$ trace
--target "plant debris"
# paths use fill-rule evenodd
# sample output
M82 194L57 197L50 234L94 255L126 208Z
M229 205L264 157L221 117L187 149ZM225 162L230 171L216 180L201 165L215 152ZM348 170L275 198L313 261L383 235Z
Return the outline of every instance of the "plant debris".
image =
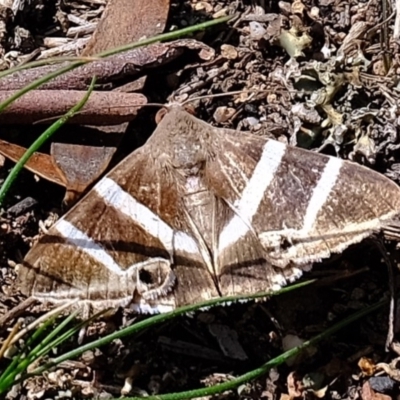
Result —
M186 56L166 65L158 65L144 74L148 77L139 90L151 102L163 103L193 99L193 108L199 117L217 126L250 131L294 145L352 160L377 170L400 185L400 85L400 12L394 4L379 0L319 0L267 1L187 0L171 2L166 30L171 31L225 15L238 14L234 23L195 35L195 39L212 49L207 57ZM108 398L121 395L142 396L192 389L227 381L259 366L282 352L283 346L308 339L354 312L388 296L387 268L376 246L366 241L314 269L307 277L331 276L330 284L305 288L269 301L218 307L166 323L135 337L127 337L63 363L46 374L15 385L7 395L6 399L87 398ZM312 352L270 371L268 375L215 398L284 400L316 398L378 400L395 399L400 397L398 355L399 327L395 325L395 340L391 353L385 353L389 309L383 309L345 328ZM79 54L89 41L106 6L106 0L87 1L3 0L0 4L0 70L36 59ZM25 170L10 194L0 221L0 318L24 300L14 285L16 265L46 227L60 214L63 190ZM117 153L117 161L145 141L154 127L153 112L146 109L130 124L133 135L126 135ZM121 310L111 318L92 324L82 339L85 343L145 317ZM27 147L37 134L37 127L3 127L2 139ZM43 312L43 305L34 305L20 317L24 327ZM10 322L0 328L0 343L5 340L13 326ZM4 180L12 163L2 160L0 180ZM57 349L60 354L79 345L77 339ZM388 250L396 265L398 255L394 245L388 244ZM68 143L68 131L56 136ZM0 371L8 364L1 359ZM50 153L50 145L42 151ZM398 275L394 280L398 290Z

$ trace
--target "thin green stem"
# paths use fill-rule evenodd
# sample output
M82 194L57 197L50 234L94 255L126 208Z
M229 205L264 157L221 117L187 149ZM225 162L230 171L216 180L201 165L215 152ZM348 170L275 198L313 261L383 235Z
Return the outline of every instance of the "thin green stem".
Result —
M82 100L73 107L62 117L55 122L39 136L34 143L33 143L16 164L7 177L0 189L0 205L3 203L4 199L7 194L9 189L19 173L23 168L25 164L28 160L49 138L77 112L82 109L82 108L87 101L90 95L93 90L95 83L95 78L93 78L89 88Z
M83 62L81 63L89 62L97 60L96 58L91 56L87 57L80 56L66 57L61 56L59 57L54 57L41 60L32 61L28 63L22 64L0 72L0 80L5 77L14 73L33 68L39 67L46 66L50 64L56 64L66 62Z
M30 91L35 89L45 83L52 79L69 71L79 66L84 64L84 62L75 62L46 75L36 80L24 87L20 90L16 92L0 104L0 112L1 112L17 99L25 94Z
M80 355L86 351L94 349L126 336L135 334L142 330L152 327L156 324L161 323L176 317L190 313L201 309L213 307L226 303L239 302L245 300L257 299L281 295L289 292L309 285L315 282L315 280L310 280L289 286L278 291L267 293L262 293L250 296L230 296L228 297L215 299L193 305L185 306L171 312L163 314L160 314L139 322L121 330L108 335L100 339L80 347L62 355L54 359L48 363L34 370L30 375L36 375L64 361L78 357Z
M317 344L323 340L331 336L338 331L353 322L377 310L387 303L387 300L384 300L353 314L352 315L336 324L322 333L305 342L301 345L290 350L289 350L264 364L260 367L240 376L237 378L230 381L207 388L193 390L177 393L146 397L147 400L180 400L196 398L201 398L206 396L210 396L234 389L241 385L264 375L272 368L282 364L288 360L288 359L297 355L306 349ZM130 398L125 398L125 400L138 400L142 398L132 397Z
M213 26L221 24L229 21L235 18L235 14L230 16L227 16L216 19L178 30L161 34L156 36L133 43L121 46L99 53L96 57L105 57L129 50L139 47L148 45L157 42L161 42L165 41L178 39L183 36L207 29Z

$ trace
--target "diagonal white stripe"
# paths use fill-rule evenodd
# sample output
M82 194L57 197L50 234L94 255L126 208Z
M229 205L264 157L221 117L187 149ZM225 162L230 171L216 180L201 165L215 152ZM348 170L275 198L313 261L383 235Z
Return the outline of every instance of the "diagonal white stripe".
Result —
M280 142L273 140L268 140L264 146L262 155L254 170L252 175L242 194L240 199L233 205L235 209L235 215L224 228L219 239L219 251L221 251L237 241L241 237L245 235L249 229L253 218L266 191L273 179L276 171L280 165L286 150L286 145Z
M185 252L189 254L193 254L200 255L200 251L198 245L194 239L190 236L184 232L180 231L177 231L174 236L174 252L180 251Z
M149 209L140 203L124 190L110 178L104 178L93 188L105 202L118 210L144 229L148 233L159 240L170 253L172 258L173 250L173 240L174 232L172 228L168 225ZM61 218L53 228L57 229L66 240L102 264L109 270L119 275L130 274L132 271L157 261L170 263L168 260L161 258L149 258L148 260L135 264L123 270L120 265L111 257L103 247L83 232L68 221ZM196 243L192 237L183 232L175 232L175 245L179 250L183 250L189 253L198 254L199 251Z
M61 218L54 226L54 227L67 241L83 251L92 257L97 261L103 264L106 268L115 273L119 275L123 272L121 268L114 260L104 249L104 248L95 242L92 239L69 222Z
M122 269L120 265L116 263L114 259L108 254L104 248L68 221L61 219L53 226L61 234L65 240L90 256L97 261L104 265L107 269L116 274L121 276L126 275L131 275L136 270L142 268L155 262L169 263L169 261L163 258L159 257L150 258L147 260L133 264L127 268Z
M314 189L304 217L302 231L307 232L312 228L319 212L327 200L339 176L340 170L343 164L343 161L332 156L327 163L317 184Z
M147 207L140 203L133 197L125 191L116 183L112 179L105 177L93 189L109 204L130 218L148 233L159 240L164 246L166 250L172 254L173 248L173 229Z

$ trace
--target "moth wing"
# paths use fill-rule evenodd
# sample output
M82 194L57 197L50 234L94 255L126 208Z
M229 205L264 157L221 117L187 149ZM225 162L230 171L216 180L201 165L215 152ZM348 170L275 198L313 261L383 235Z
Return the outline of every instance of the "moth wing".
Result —
M233 217L226 221L219 236L218 251L220 257L235 251L238 242L252 233L258 240L263 249L266 260L276 267L293 267L296 272L298 266L305 266L339 252L379 230L400 213L400 188L383 175L351 162L301 149L290 147L278 141L265 139L241 132L215 129L216 152L214 158L207 164L207 178L212 189L220 199L224 199L234 212Z
M237 216L234 210L224 201L219 200L218 221L216 228L218 232L217 249L215 256L215 264L217 268L216 274L218 286L221 294L226 296L252 294L259 292L265 292L271 290L277 290L286 285L288 281L293 281L301 276L301 269L295 266L291 266L284 269L274 267L266 256L266 253L254 229L243 220L239 224L235 223L234 229L242 229L240 224L243 223L246 227L240 237L236 238L235 244L221 251L220 245L223 229L231 223Z
M143 147L129 156L95 186L85 197L49 230L28 253L19 271L19 279L22 292L42 300L57 302L75 298L90 302L94 307L103 308L110 306L123 305L133 301L134 306L141 312L164 311L175 307L175 297L171 294L177 283L175 274L172 270L176 237L184 236L190 242L190 236L182 233L177 236L176 222L180 213L180 195L171 176L154 167L158 161ZM202 265L198 263L192 270L197 280L204 274L200 270Z

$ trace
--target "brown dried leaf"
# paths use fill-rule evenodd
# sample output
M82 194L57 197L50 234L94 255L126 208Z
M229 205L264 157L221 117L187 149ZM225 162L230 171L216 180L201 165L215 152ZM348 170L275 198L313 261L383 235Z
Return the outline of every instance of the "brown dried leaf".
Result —
M58 171L54 166L50 155L37 152L35 152L25 165L25 169L26 168L35 174L45 179L62 186L66 186L60 175ZM7 142L3 140L0 140L0 153L7 158L15 162L19 161L27 149L17 145Z
M160 33L164 30L168 16L170 5L170 0L135 0L135 4L132 8L132 0L109 0L105 11L95 31L83 52L82 55L86 56L93 55L106 50L133 42L145 37L149 38Z

